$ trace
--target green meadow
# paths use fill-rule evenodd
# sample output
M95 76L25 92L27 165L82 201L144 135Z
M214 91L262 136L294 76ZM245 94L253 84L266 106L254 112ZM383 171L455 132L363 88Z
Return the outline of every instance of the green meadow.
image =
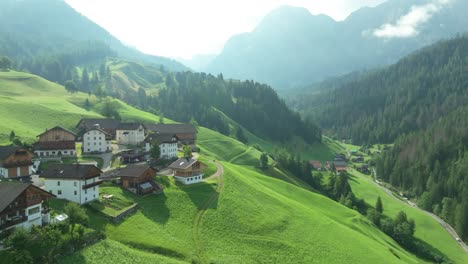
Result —
M261 152L236 140L205 128L198 127L198 144L201 149L201 161L215 160L222 162L225 172L220 179L184 187L169 177L158 176L157 180L164 186L164 194L141 197L113 185L103 185L101 191L113 195L123 201L136 202L139 206L138 211L118 224L112 224L101 213L88 206L85 207L90 219L90 227L104 231L108 238L60 260L61 263L317 263L420 263L424 262L402 248L358 213L314 192L303 182L286 172L273 168L263 171L256 169ZM24 139L32 140L45 129L57 125L73 128L82 116L100 116L96 110L103 102L86 94L68 94L63 87L26 73L2 72L0 76L0 109L6 118L0 127L1 143L6 143L9 132L13 130ZM443 228L429 224L432 220L427 216L422 215L417 218L417 236L438 248L458 263L464 263L466 259L459 254L457 247L444 238ZM332 158L335 153L342 151L338 145L324 139L326 144L300 148L301 142L294 142L303 158L325 160ZM136 109L118 100L118 110L123 119L148 122L158 122L160 117ZM357 195L373 203L379 190L358 177L352 185ZM255 137L246 132L252 144L257 143L269 151L275 148L275 144ZM393 205L382 195L387 213L392 214L397 211L397 204ZM92 105L89 111L82 107L87 98ZM60 211L64 203L57 202L52 205ZM209 164L208 173L213 173L217 168Z

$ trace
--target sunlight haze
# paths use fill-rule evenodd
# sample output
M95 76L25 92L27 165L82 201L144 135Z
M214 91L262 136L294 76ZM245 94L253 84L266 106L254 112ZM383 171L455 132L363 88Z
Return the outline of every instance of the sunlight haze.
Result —
M226 41L233 35L251 31L267 13L282 5L288 5L305 7L313 14L326 14L337 20L343 20L352 12L363 6L375 6L384 0L332 0L328 1L308 0L284 0L234 1L216 0L186 1L182 0L166 1L135 0L131 1L125 0L112 1L108 0L65 0L78 11L100 25L127 44L147 53L176 58L188 58L200 54L216 54L221 51Z

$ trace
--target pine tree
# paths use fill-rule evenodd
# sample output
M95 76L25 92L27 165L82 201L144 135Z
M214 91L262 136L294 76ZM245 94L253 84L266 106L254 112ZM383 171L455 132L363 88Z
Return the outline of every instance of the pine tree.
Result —
M9 141L12 142L14 141L12 140L14 140L16 136L14 131L11 131L10 135L9 136Z
M376 204L376 211L380 213L381 215L383 212L383 206L380 195L377 199Z

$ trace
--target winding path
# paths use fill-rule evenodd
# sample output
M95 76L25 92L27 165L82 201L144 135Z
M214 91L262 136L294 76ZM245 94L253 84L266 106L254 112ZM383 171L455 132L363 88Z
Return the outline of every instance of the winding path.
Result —
M204 179L204 181L208 181L216 179L217 183L216 191L206 200L198 210L194 218L193 222L192 235L195 245L196 254L199 261L202 262L207 259L207 257L201 246L199 235L204 215L205 215L207 210L213 203L217 202L217 200L224 187L224 181L223 177L224 173L224 168L219 162L209 161L213 163L217 166L217 171L212 175Z
M454 228L447 223L436 215L420 208L414 203L408 200L407 199L407 203L411 206L423 212L431 217L439 223L455 240L460 238L460 237L454 229ZM384 186L376 182L376 174L374 169L373 173L374 177L375 177L373 182L382 189L391 197L395 199L404 204L407 204L401 200L393 194L393 192ZM468 253L468 246L461 240L457 241L465 252Z

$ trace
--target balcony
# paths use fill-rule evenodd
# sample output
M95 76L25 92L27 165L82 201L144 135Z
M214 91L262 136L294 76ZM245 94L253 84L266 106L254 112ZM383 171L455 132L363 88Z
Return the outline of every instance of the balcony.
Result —
M84 185L83 185L82 189L85 190L101 184L104 182L102 180L98 180L96 181L95 182Z
M26 216L16 216L9 219L4 223L0 225L0 230L8 228L16 225L26 221L28 220L28 217Z

